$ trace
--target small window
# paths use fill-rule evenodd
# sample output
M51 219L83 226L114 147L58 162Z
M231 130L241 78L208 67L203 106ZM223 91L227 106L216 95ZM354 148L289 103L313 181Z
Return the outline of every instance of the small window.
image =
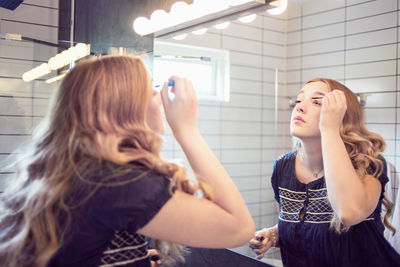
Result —
M172 43L155 41L154 46L153 83L162 85L172 75L176 75L187 78L191 80L197 93L199 99L221 101L229 101L230 76L229 69L229 52L225 50L220 50Z

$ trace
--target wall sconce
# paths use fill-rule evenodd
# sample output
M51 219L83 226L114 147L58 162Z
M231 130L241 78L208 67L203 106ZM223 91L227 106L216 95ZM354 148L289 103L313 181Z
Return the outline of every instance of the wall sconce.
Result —
M153 34L155 38L168 38L175 37L179 39L183 39L185 34L189 32L197 34L205 32L207 28L212 27L219 29L223 29L229 26L230 21L238 19L247 23L255 19L257 13L268 11L272 14L281 14L287 7L287 0L197 0L193 0L193 4L189 5L185 2L179 1L172 5L169 12L162 10L155 10L152 14L149 19L145 17L140 17L136 18L133 24L134 31L140 35L145 36Z
M362 93L359 93L355 94L359 103L362 106L360 107L364 107L366 106L366 102L368 94Z

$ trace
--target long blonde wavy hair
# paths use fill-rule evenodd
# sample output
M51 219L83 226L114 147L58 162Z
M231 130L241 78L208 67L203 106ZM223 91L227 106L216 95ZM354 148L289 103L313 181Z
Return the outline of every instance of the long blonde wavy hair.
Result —
M52 101L52 107L45 118L34 131L31 142L23 148L16 165L16 173L10 178L11 184L1 196L0 203L0 266L45 266L52 256L63 243L65 231L71 221L71 208L66 200L84 184L93 184L98 188L102 186L115 186L119 183L111 185L105 181L94 181L82 174L87 167L106 161L125 166L133 166L129 162L137 162L171 179L171 187L192 194L200 190L206 198L211 198L207 186L188 179L183 169L160 158L162 138L147 126L145 115L152 91L151 77L144 63L140 58L128 56L105 56L85 60L79 63L66 75ZM183 259L180 246L157 240L156 245L162 248L163 255L168 258L168 253L174 259ZM59 224L59 216L67 214L67 223Z
M371 175L378 179L385 169L384 163L379 154L386 149L386 144L383 138L378 134L368 131L365 126L363 110L355 94L348 88L346 86L335 80L324 78L315 78L307 81L304 85L314 82L321 82L327 85L329 91L338 90L344 92L347 104L347 109L340 128L340 135L345 145L347 152L358 175L362 180L367 174ZM395 233L395 228L390 224L388 219L392 215L393 205L384 195L382 202L386 209L383 221L386 227ZM338 233L346 231L350 228L344 226L336 215L334 215L331 222L331 226ZM296 141L295 145L300 149L300 144Z

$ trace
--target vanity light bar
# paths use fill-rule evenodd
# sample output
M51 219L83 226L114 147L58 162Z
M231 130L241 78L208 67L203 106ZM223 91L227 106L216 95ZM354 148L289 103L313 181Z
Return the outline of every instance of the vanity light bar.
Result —
M193 4L189 5L187 3L179 1L172 5L169 14L163 10L155 10L149 19L145 17L140 17L136 18L133 24L133 28L138 35L146 36L152 34L157 38L169 38L189 32L196 32L201 29L210 27L257 13L280 7L282 3L287 0L201 0L193 0Z
M51 69L49 67L47 63L42 63L42 64L28 71L23 74L22 79L26 82L28 82L41 77L50 73L51 73Z
M64 51L49 59L48 63L44 63L26 72L22 75L22 79L26 82L28 82L46 75L52 72L52 70L56 70L68 65L86 56L90 55L90 44L79 43L75 46L73 46Z

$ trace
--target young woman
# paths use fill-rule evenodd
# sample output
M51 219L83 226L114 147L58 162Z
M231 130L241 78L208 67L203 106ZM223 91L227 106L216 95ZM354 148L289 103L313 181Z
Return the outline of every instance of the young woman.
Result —
M32 144L23 148L24 152L17 171L5 193L1 195L0 228L0 266L151 266L144 236L185 245L214 248L235 247L246 243L254 233L254 223L238 190L227 173L213 154L199 132L197 125L197 99L191 83L185 79L172 76L174 99L168 97L168 83L164 85L161 95L153 90L151 78L142 60L128 56L107 56L78 63L65 77L55 98L53 106L47 117L34 134ZM162 103L164 107L166 118L176 139L183 149L198 180L189 180L182 169L160 158L161 136L164 132ZM161 243L160 250L178 258L180 254L177 246Z
M384 227L381 218L381 203L385 205L389 215L391 210L391 203L384 198L384 187L388 180L384 160L380 154L385 148L385 141L378 135L367 131L363 119L362 109L353 93L345 85L330 79L313 79L305 83L297 97L296 105L292 112L290 125L291 133L297 140L297 149L284 155L275 161L271 182L280 211L278 225L258 231L248 244L261 259L271 246L280 246L284 266L309 267L333 266L350 267L381 266L379 267L400 266L400 257L385 239L383 235ZM385 223L390 229L395 230L388 223L385 216Z

